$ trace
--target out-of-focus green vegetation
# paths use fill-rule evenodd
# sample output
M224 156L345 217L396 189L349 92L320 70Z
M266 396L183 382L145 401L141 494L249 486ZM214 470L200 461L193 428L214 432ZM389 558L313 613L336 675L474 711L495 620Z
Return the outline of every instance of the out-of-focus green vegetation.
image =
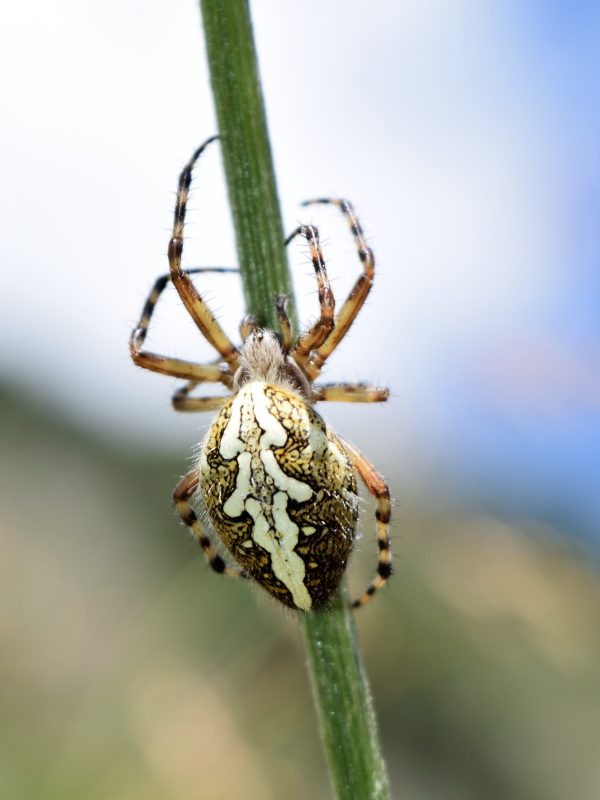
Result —
M0 395L0 796L13 799L142 800L325 798L330 796L295 618L248 585L219 578L210 572L171 510L170 491L188 463L186 453L176 462L115 449L74 430L25 398L5 389ZM596 799L600 790L600 581L590 558L554 533L525 526L519 530L473 514L432 515L404 497L395 524L396 575L390 585L357 615L380 720L385 753L397 795L415 800L535 800ZM369 519L350 579L355 591L362 587L374 566L375 551Z

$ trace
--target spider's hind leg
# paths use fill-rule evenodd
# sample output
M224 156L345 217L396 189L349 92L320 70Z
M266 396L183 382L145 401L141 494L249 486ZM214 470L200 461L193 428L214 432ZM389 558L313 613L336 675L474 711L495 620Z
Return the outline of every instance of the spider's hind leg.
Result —
M176 508L182 519L200 545L211 569L220 574L224 574L234 577L248 578L247 574L241 568L228 566L214 548L208 536L203 529L196 513L188 502L197 490L199 482L198 472L195 468L188 475L184 476L174 491L173 497Z
M356 608L367 602L373 594L385 584L392 574L392 558L389 537L389 524L391 512L391 502L388 488L385 482L375 469L357 449L345 440L342 441L354 466L371 494L377 501L376 519L377 523L378 559L376 577L361 596L352 602L352 608Z

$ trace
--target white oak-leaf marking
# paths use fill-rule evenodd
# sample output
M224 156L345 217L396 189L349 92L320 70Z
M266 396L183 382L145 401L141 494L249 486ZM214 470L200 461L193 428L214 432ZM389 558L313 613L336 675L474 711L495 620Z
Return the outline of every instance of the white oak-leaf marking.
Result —
M252 383L242 388L235 398L231 408L231 415L220 442L219 453L226 459L236 458L238 466L235 489L224 505L222 510L230 517L237 518L246 510L253 519L252 539L270 554L273 573L289 590L297 607L306 611L312 607L312 601L305 585L305 563L294 550L298 543L299 528L290 518L287 511L288 499L303 503L311 498L313 491L309 485L287 475L282 471L271 448L285 445L288 434L284 427L269 410L263 383ZM321 432L311 433L309 448L316 450L326 447L327 441ZM264 470L257 469L253 457L257 451ZM257 443L254 434L258 426L263 432ZM272 477L272 484L266 481L266 476Z

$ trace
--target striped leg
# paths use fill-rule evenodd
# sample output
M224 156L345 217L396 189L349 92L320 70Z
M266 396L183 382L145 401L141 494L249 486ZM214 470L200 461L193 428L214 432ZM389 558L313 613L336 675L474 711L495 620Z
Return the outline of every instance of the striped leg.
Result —
M312 263L318 280L318 289L320 308L320 316L309 330L299 336L292 351L292 355L298 363L302 365L306 362L311 351L324 343L332 331L334 324L334 318L335 302L327 275L325 264L320 245L318 231L316 227L310 225L298 227L286 240L286 246L296 235L303 235L307 240L309 245Z
M377 501L376 515L378 548L379 552L376 576L363 595L352 602L352 608L356 608L367 602L373 594L385 584L392 574L392 558L388 530L391 511L391 505L388 487L383 479L374 468L356 448L345 440L342 441L354 466L371 494Z
M219 137L213 136L199 147L181 173L179 180L172 237L169 242L168 256L172 281L188 311L205 337L231 367L232 371L236 369L239 352L225 333L195 288L187 272L181 269L181 260L183 249L183 232L186 209L193 167L207 145Z
M139 350L141 347L146 337L150 321L156 305L162 293L166 286L171 280L171 274L161 276L157 279L145 303L140 320L138 324L132 333L131 340L131 344ZM226 273L235 273L239 274L239 270L235 268L221 267L201 267L186 270L187 274L196 274L209 272Z
M373 283L374 273L374 256L364 239L363 232L350 202L346 200L322 199L303 202L302 206L315 203L336 205L341 209L347 219L357 247L359 257L363 265L363 272L359 277L344 304L336 317L333 329L325 341L318 347L306 366L306 370L313 381L318 376L325 362L346 334L364 303Z
M197 490L199 480L197 470L194 469L182 479L174 491L173 497L176 508L182 519L202 548L209 565L215 572L233 577L249 577L238 567L229 567L215 550L209 538L203 529L195 512L188 502Z
M230 388L232 387L233 376L229 368L216 364L203 365L163 356L145 351L137 351L132 348L130 350L132 358L135 364L143 368L169 376L191 381L197 384L203 382L221 383Z
M164 275L157 279L146 301L138 325L134 328L130 340L130 351L133 361L139 366L163 374L197 382L217 382L225 384L228 388L232 388L232 374L228 367L222 367L215 364L209 365L201 365L167 357L141 350L147 334L151 318L159 298L166 286L171 280L171 275ZM192 268L187 273L218 272L238 272L238 269L219 267Z
M387 401L389 394L389 390L384 387L374 387L367 383L347 384L317 384L313 385L313 396L314 402L321 401L352 402L370 403Z

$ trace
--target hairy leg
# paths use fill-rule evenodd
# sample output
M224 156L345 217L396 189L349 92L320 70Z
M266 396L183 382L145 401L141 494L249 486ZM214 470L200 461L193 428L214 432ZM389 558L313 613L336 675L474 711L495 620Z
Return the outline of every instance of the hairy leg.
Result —
M352 608L356 608L367 602L374 593L384 585L392 574L392 558L389 537L389 523L391 511L391 503L388 487L383 479L361 453L352 445L345 440L342 440L352 462L371 495L377 500L376 520L377 528L378 553L377 574L375 578L364 593L352 603Z
M364 303L373 283L374 273L374 258L372 250L366 244L360 224L349 201L322 198L304 202L303 205L316 203L323 204L330 204L338 206L346 218L355 241L359 257L363 267L363 272L359 277L338 314L333 328L326 340L319 346L315 350L306 366L307 372L313 381L318 376L326 360L345 336Z
M176 391L172 398L172 403L174 410L181 412L205 412L220 409L231 397L226 395L203 397L190 397L189 394L198 386L198 382L194 381L190 382Z
M225 333L195 288L188 274L181 266L181 260L183 249L183 230L187 203L194 165L208 144L219 137L210 138L199 147L181 173L179 180L172 236L169 243L168 256L172 281L188 311L205 337L231 367L232 371L236 369L239 352Z
M317 277L320 308L320 316L309 330L299 336L292 351L291 355L302 367L309 358L311 351L323 344L329 335L334 325L334 318L335 302L327 275L325 264L319 241L319 236L317 228L311 225L303 226L298 227L286 240L286 246L296 235L303 235L307 240L309 245L312 263Z
M194 469L182 479L174 491L173 497L176 508L182 519L200 545L211 569L220 574L224 574L234 577L249 577L238 567L230 567L215 550L208 536L202 527L195 512L188 502L196 491L198 487L198 471Z
M317 384L313 385L313 396L314 402L323 401L348 402L372 403L386 401L389 396L389 390L384 387L375 387L366 383L347 383L335 384Z

